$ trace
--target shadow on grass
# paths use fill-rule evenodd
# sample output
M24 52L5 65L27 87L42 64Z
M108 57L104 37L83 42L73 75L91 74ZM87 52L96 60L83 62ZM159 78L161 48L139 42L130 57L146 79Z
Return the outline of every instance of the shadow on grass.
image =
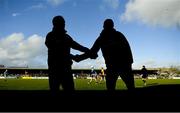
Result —
M51 91L44 90L40 91L25 91L1 90L0 93L1 101L0 105L1 107L1 111L57 111L70 111L68 112L75 111L100 111L104 112L111 111L167 111L179 111L179 107L175 103L180 101L180 85L155 85L157 86L152 85L154 86L149 86L141 88L136 88L135 91L119 90L112 92L92 90L84 90L76 91L73 93L67 93L60 91L59 91L57 95L53 95L49 92ZM8 109L7 106L8 105L13 109Z
M134 94L135 97L137 93L138 95L136 96L141 96L138 94L147 95L153 94L151 95L157 95L162 94L162 96L165 95L175 95L180 96L180 85L175 84L167 85L159 85L158 83L154 83L152 84L148 84L148 85L144 87L140 87L136 88L134 92L130 92L127 90L117 90L113 92L109 92L106 90L77 90L72 93L70 93L61 91L60 90L56 96L61 96L65 95L72 96L89 96L91 95L96 96L102 95L111 96L113 94L121 96L126 96L126 93L128 97L129 96L128 94L132 93L131 97ZM38 96L52 96L49 90L0 90L0 96L6 96L4 97L15 96Z
M155 86L160 84L157 83L150 83L152 84L147 84L147 86Z

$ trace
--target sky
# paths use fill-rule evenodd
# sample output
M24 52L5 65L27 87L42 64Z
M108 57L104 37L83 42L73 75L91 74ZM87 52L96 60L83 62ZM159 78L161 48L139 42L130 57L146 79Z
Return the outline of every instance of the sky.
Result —
M130 45L133 54L134 62L132 66L136 69L141 68L143 64L148 68L180 66L180 0L0 0L0 64L7 66L26 66L34 68L47 68L47 49L44 43L47 33L52 30L52 17L59 15L63 16L66 22L66 29L68 34L77 42L84 46L91 48L95 40L96 40L103 28L103 23L105 19L109 18L113 19L115 25L115 29L123 33L126 37ZM101 51L98 52L99 57L95 60L87 59L78 63L74 62L71 68L90 68L92 65L96 68L106 67L102 55ZM75 50L71 50L71 54L81 54L81 52Z

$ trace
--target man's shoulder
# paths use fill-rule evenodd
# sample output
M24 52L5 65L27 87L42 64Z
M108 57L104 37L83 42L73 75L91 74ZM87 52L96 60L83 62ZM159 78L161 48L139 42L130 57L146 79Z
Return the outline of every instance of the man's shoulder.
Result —
M52 31L51 31L47 33L46 37L52 36Z
M72 42L73 40L73 39L69 34L65 34L65 39Z
M67 39L68 38L72 39L70 35L66 33L65 35Z
M122 32L118 31L116 31L116 35L114 36L121 38L121 40L127 41L125 40L127 40L125 36Z
M122 32L118 31L116 31L116 34L119 35L124 36L124 34Z

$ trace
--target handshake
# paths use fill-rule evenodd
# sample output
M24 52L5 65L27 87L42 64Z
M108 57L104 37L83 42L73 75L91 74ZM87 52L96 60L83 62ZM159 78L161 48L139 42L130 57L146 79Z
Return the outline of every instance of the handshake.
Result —
M98 57L97 53L93 53L90 51L86 52L84 54L78 55L73 55L72 59L77 62L79 62L88 58L95 59Z

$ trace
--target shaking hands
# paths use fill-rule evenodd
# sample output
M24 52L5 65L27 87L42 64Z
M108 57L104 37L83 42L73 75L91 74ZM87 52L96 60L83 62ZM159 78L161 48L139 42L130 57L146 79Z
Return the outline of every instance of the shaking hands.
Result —
M96 54L98 53L94 54L89 51L87 52L84 53L84 54L72 56L74 57L72 59L77 62L79 62L88 58L95 59L99 56Z

